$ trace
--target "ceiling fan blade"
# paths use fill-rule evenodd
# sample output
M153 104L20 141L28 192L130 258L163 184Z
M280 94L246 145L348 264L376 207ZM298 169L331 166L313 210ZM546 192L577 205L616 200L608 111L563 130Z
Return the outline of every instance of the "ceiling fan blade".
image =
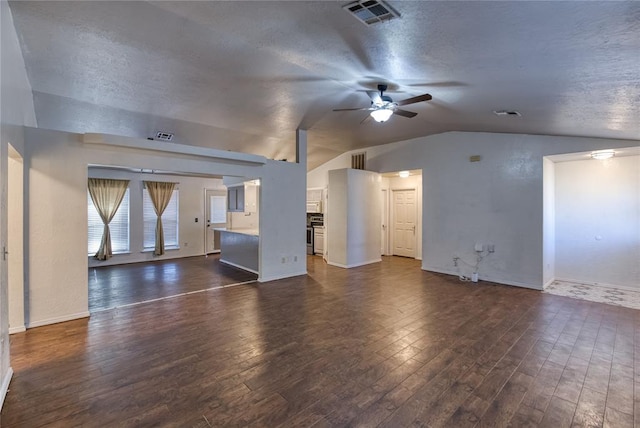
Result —
M428 101L432 99L432 96L429 94L424 94L422 95L410 98L405 100L399 101L397 103L399 106L411 104L420 102L424 101Z
M394 114L405 117L410 118L417 116L417 113L400 109L395 109L393 112Z
M344 108L342 109L333 109L332 111L336 112L339 111L355 111L366 110L370 110L370 108Z
M373 91L366 91L369 96L374 104L379 105L383 104L383 101L379 92Z

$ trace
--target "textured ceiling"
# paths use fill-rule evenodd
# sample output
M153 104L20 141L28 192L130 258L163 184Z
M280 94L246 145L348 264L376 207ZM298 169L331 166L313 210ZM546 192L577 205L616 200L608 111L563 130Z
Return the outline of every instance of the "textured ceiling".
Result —
M174 132L176 142L265 155L277 159L294 159L295 128L309 129L309 168L348 150L452 130L588 136L627 139L640 139L640 2L388 2L403 16L399 19L369 28L341 9L346 2L327 1L133 2L97 2L18 1L10 3L33 91L39 127L78 132L96 132L148 138L158 131ZM367 112L332 112L332 108L367 107L370 101L365 91L388 81L394 101L429 92L434 100L406 107L419 115L412 119L394 116L387 123L361 122ZM492 110L517 109L523 117L496 117Z

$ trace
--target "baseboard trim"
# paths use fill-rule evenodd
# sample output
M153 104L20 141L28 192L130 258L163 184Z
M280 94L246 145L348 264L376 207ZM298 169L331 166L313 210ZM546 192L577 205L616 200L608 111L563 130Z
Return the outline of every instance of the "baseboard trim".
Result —
M24 332L26 331L26 329L25 325L20 325L22 326L10 327L8 331L10 335L12 334Z
M381 262L382 260L380 257L379 259L375 259L359 263L345 265L338 263L327 261L327 264L338 267L343 268L353 268L362 266L370 264L377 263Z
M557 279L553 278L551 279L544 284L543 285L543 290L547 288L550 285Z
M541 291L542 289L541 287L515 281L510 281L500 280L492 278L479 275L479 280L482 281L491 282L499 284L513 286ZM458 277L460 273L436 268L422 267L422 270L438 273L444 274L451 275Z
M84 318L90 317L90 312L88 311L52 318L31 322L28 323L26 327L31 328L63 322Z
M8 370L3 379L2 384L0 388L0 409L2 409L4 401L9 390L9 385L12 378L13 372L13 371L12 367L9 367Z
M224 260L221 258L220 257L219 262L220 262L249 272L260 275L259 274L259 272L255 270L250 269L244 266L242 266L238 264Z
M630 291L639 292L640 288L636 288L628 286L622 285L616 285L605 283L600 283L591 281L587 281L572 279L555 278L554 280L557 281L568 282L578 284L584 284L586 285L602 287Z
M306 270L304 271L297 272L295 273L291 273L279 275L264 277L260 277L258 278L258 282L263 283L282 279L291 278L291 277L307 275L308 273Z

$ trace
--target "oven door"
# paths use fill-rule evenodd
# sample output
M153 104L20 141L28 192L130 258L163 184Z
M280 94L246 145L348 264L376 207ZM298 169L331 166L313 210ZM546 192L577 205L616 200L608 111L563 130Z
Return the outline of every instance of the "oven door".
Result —
M307 254L309 254L313 255L314 237L314 232L313 227L307 227L307 239L306 243L307 247Z

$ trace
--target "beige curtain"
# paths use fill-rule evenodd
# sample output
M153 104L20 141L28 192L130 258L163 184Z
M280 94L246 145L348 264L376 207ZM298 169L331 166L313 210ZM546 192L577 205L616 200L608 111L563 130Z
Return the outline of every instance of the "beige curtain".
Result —
M145 185L152 201L157 218L155 236L155 244L154 255L162 255L165 253L164 248L164 236L161 216L166 208L173 194L176 183L144 181Z
M104 179L88 178L88 188L92 201L104 224L104 230L100 246L98 251L94 257L99 260L107 260L112 257L112 251L109 224L116 213L128 188L129 180L124 180Z

